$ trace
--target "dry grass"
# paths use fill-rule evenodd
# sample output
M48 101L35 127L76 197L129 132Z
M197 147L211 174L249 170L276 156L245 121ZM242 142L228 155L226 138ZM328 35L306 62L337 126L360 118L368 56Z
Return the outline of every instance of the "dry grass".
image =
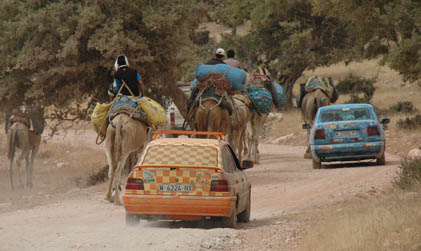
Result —
M308 235L305 241L299 250L312 251L316 251L321 250L325 251L356 250L421 250L421 203L420 190L413 192L394 191L390 194L379 198L361 199L346 203L336 207L323 210L310 216L317 219L307 231Z
M312 213L304 214L304 217L310 217L313 224L307 229L308 234L304 242L299 250L313 251L320 250L327 251L332 250L421 250L421 191L421 187L417 190L412 192L405 192L398 190L391 191L386 195L379 196L363 195L358 199ZM347 65L342 63L326 68L319 68L314 71L304 73L304 75L297 83L303 82L312 75L326 76L332 76L336 83L351 73L363 77L372 77L377 75L377 80L375 84L376 90L372 101L373 105L381 110L387 110L393 105L400 101L410 101L419 112L421 108L421 99L417 98L420 88L416 85L403 82L398 74L387 67L377 65L377 61L366 61ZM420 129L412 130L399 129L397 125L398 120L415 114L392 113L382 116L392 119L386 134L387 147L385 151L404 157L410 149L421 146ZM293 134L293 139L280 144L301 145L306 145L306 133L301 127L301 118L299 109L283 113L283 119L280 123L269 122L266 141L270 141L284 135ZM349 95L341 95L337 103L344 103L349 99ZM299 86L296 84L294 91L295 96L299 93Z

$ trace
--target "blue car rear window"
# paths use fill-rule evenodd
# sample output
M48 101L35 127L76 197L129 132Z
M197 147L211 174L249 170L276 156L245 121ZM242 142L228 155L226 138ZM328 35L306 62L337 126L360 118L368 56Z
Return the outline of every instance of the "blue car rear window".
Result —
M362 120L373 119L369 109L367 108L344 108L340 109L330 109L322 111L319 117L320 122L330 122L336 121L357 120Z

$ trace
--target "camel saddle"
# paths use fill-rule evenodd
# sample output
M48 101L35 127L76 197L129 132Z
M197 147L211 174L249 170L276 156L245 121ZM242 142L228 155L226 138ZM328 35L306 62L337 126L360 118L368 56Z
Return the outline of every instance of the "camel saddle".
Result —
M37 134L41 135L43 132L45 125L45 120L43 116L40 112L33 108L25 105L23 105L13 109L13 110L11 114L6 115L6 123L5 125L6 133L14 123L19 122L25 124L28 128L31 131Z
M138 104L138 98L136 97L122 95L115 98L117 99L112 105L108 114L109 120L111 120L119 114L125 114L129 115L132 119L138 120L150 126L146 115L139 105Z
M228 92L232 90L232 85L223 75L219 74L214 74L212 73L198 79L198 83L193 91L191 96L188 102L188 109L189 113L194 113L198 106L198 100L200 99L203 101L208 99L212 99L221 104L219 104L223 109L227 109L230 115L232 114L232 108L226 98Z

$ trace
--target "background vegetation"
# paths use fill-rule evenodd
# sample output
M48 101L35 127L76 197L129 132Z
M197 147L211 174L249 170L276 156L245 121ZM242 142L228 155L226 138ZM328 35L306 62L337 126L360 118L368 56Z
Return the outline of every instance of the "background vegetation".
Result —
M251 71L257 65L267 66L277 81L285 85L288 93L292 94L293 85L305 71L343 61L348 62L383 55L383 61L399 72L407 81L419 81L421 74L421 30L421 2L414 0L333 1L307 0L262 1L256 0L176 0L172 1L158 0L113 1L109 0L68 1L62 0L5 0L0 2L0 106L6 109L24 103L35 104L53 114L53 118L63 119L88 118L90 108L95 101L107 101L106 90L112 79L112 66L117 55L126 54L131 64L141 72L147 86L148 95L162 103L171 97L183 113L185 109L185 98L176 85L176 80L190 80L191 73L198 62L211 55L217 45L207 37L201 23L213 21L231 27L232 33L224 35L221 44L237 48L238 54ZM247 34L238 34L237 27L246 23L250 28Z

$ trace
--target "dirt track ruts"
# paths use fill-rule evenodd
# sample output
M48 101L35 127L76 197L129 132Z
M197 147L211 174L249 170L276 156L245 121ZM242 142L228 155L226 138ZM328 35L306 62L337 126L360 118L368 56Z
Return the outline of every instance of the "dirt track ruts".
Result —
M207 225L182 222L150 222L142 221L138 227L125 227L124 209L113 205L103 200L105 192L105 185L84 189L76 189L67 193L68 197L58 203L0 214L0 250L207 250L211 249L222 250L291 250L297 245L294 241L301 227L299 222L285 220L286 216L335 204L363 194L380 192L388 188L396 174L399 158L387 154L387 166L376 166L372 163L352 165L329 165L327 169L315 170L311 169L311 160L302 159L304 147L261 144L260 149L262 162L247 172L252 184L252 222L245 224L239 224L239 229L225 229Z

